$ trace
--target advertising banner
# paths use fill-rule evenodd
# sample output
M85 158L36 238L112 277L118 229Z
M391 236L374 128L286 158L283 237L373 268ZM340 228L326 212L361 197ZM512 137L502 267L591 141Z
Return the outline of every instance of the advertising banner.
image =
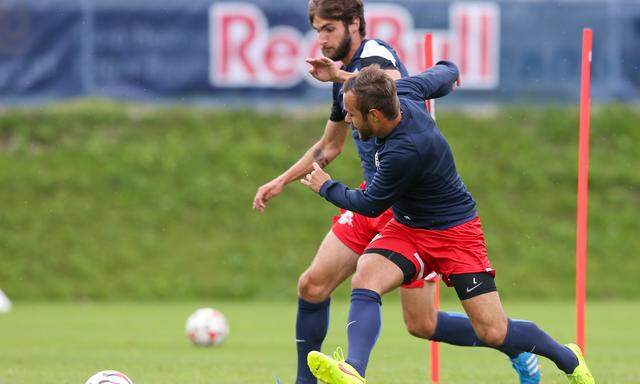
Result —
M274 101L309 103L327 99L326 86L309 77L304 59L320 55L315 33L309 24L305 0L203 1L125 0L23 0L0 4L0 95L4 100L95 95L129 99L200 100L228 103L247 103ZM451 99L468 102L575 102L578 91L581 28L588 27L594 29L593 98L597 101L640 99L640 3L633 1L398 1L365 1L368 38L381 38L393 46L411 73L424 69L423 41L425 32L433 32L436 58L454 60L461 70L462 86Z

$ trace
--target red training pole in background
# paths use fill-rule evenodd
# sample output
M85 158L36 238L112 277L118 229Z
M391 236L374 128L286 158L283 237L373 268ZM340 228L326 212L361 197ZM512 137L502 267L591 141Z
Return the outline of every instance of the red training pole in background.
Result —
M430 341L430 361L431 383L439 383L439 342ZM425 69L432 67L434 63L433 54L433 37L431 33L426 33L424 38L425 60ZM435 309L438 310L439 306L439 280L435 281L434 303ZM435 121L435 104L434 100L426 100L426 107Z
M431 377L431 383L439 383L439 342L430 341ZM437 311L439 308L439 279L434 282L435 286L434 299L434 305Z
M425 70L433 66L434 65L433 52L433 37L432 33L425 33L424 39L425 61ZM432 99L426 101L426 105L427 111L429 111L433 119L435 120L435 101Z
M583 28L580 104L580 113L578 167L577 225L576 246L576 340L582 351L586 354L585 333L586 280L587 260L587 239L588 195L589 151L590 121L590 84L592 56L592 29Z

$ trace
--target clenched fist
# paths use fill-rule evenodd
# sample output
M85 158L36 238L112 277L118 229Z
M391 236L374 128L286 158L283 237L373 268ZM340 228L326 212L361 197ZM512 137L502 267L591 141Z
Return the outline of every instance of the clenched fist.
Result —
M300 180L302 184L307 185L313 192L319 193L320 189L325 182L331 180L331 176L321 168L318 163L314 162L313 165L314 170L310 173L306 175L306 177Z

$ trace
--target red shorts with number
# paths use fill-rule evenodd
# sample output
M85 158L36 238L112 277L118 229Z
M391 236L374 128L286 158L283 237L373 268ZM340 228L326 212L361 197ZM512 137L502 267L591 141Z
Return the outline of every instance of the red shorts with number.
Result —
M414 228L398 223L395 219L391 219L377 237L368 245L366 249L383 249L400 254L413 263L417 271L411 282L420 281L434 272L442 276L443 281L450 287L449 275L455 274L487 272L495 276L495 271L491 267L489 262L480 218L476 217L470 221L444 230L433 230Z
M357 254L362 255L365 249L369 247L370 242L384 229L393 217L392 209L388 209L379 216L375 218L371 218L357 213L340 209L340 214L333 217L333 222L332 231L340 241ZM435 273L430 275L425 275L422 279L418 279L410 284L402 286L406 288L420 288L424 286L424 278L431 282L438 278ZM364 183L359 187L364 189Z

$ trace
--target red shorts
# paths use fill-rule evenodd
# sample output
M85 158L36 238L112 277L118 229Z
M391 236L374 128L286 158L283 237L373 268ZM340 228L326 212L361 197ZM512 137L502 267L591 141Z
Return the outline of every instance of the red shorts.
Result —
M391 209L386 210L379 216L375 218L371 218L351 211L340 209L340 215L334 216L333 221L332 231L338 238L338 239L350 249L359 255L362 255L372 239L382 231L393 217Z
M374 237L381 232L393 217L392 209L388 209L379 216L375 218L367 217L363 215L342 209L339 209L339 215L333 217L333 221L332 232L337 236L339 240L358 255L362 255L364 250ZM359 188L364 189L367 183L363 181Z
M362 255L369 244L387 225L393 217L392 209L388 209L379 216L375 218L371 218L357 213L340 209L340 214L333 217L333 222L332 231L340 241L357 254ZM418 278L416 281L402 287L411 288L420 288L424 286L424 281ZM429 281L435 281L438 275L434 274L423 276ZM364 181L359 188L364 188Z
M368 245L366 249L383 249L400 254L413 263L417 271L411 282L420 281L434 272L441 275L445 283L450 286L449 276L453 274L488 272L495 277L495 272L491 267L489 262L483 233L480 218L476 218L470 221L444 230L430 230L410 227L399 223L395 219L390 220L380 234Z

